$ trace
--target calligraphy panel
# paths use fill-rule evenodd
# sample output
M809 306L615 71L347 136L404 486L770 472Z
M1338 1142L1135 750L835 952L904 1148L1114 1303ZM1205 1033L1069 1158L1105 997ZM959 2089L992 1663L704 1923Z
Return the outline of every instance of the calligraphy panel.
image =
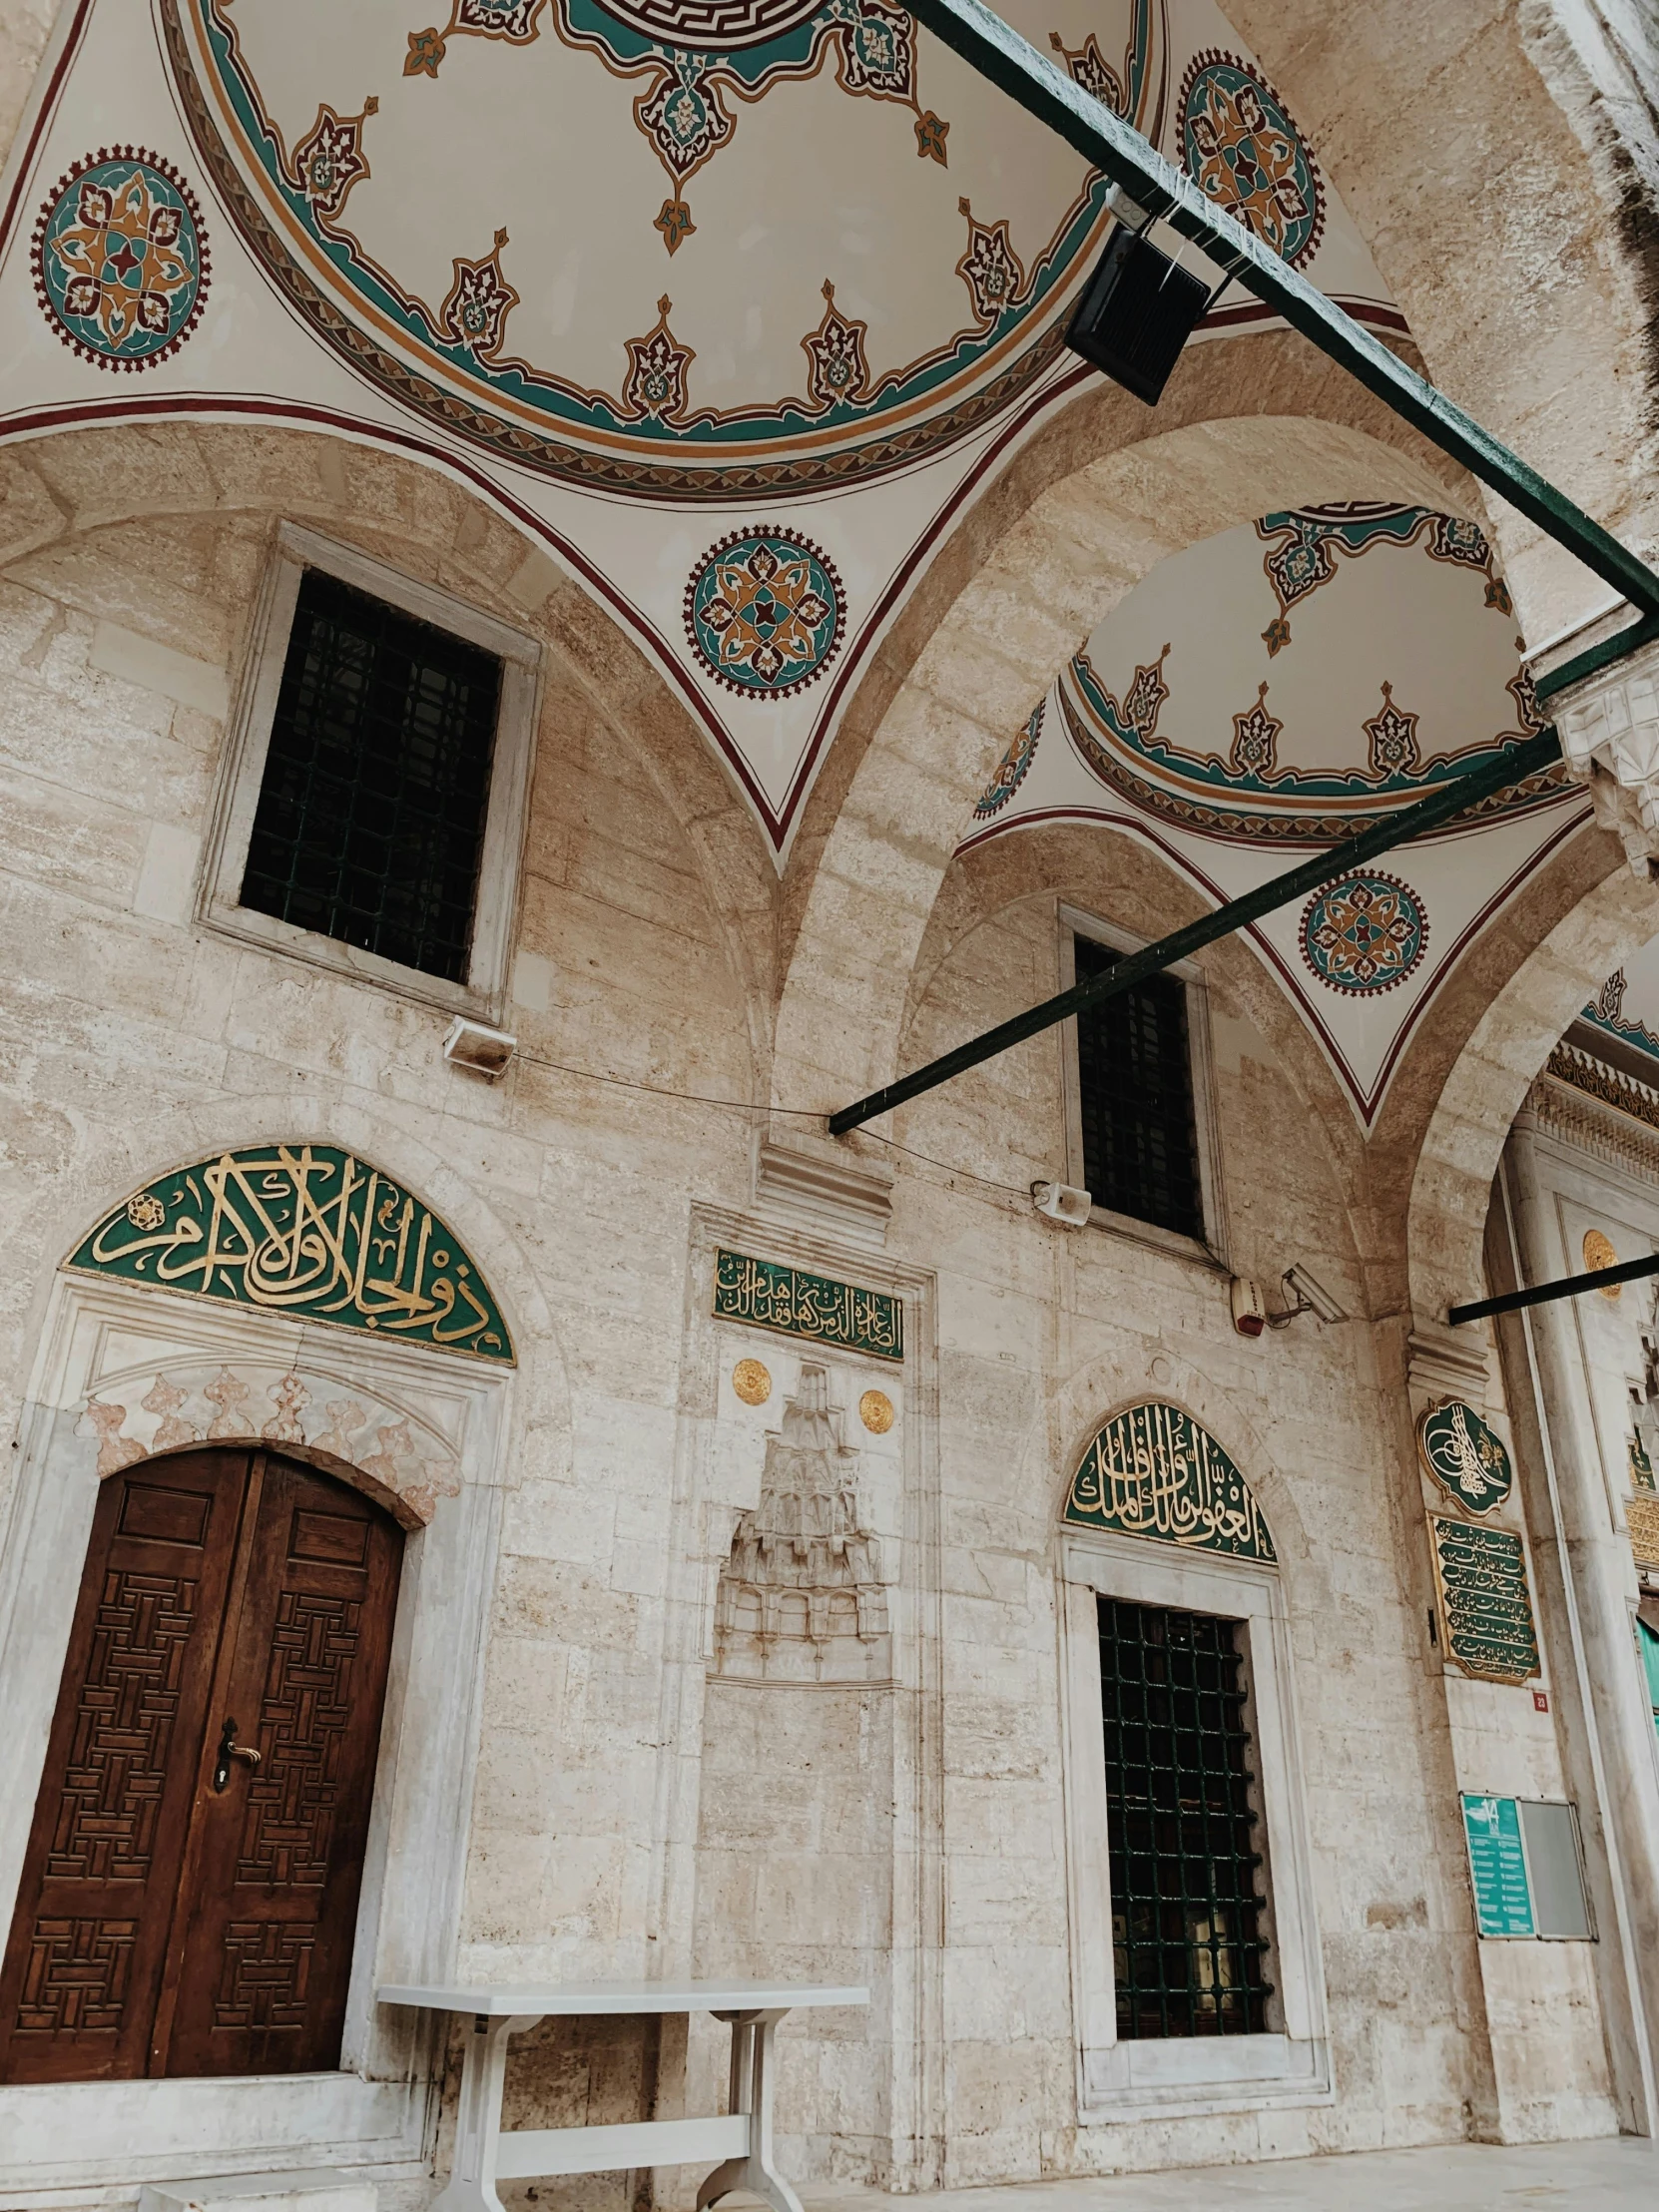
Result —
M1510 1531L1431 1514L1429 1518L1448 1656L1467 1674L1476 1678L1509 1683L1522 1683L1542 1671L1521 1538Z
M716 1256L713 1316L897 1363L903 1360L903 1307L900 1298L723 1249Z
M219 1155L147 1185L104 1219L64 1265L73 1270L223 1301L291 1319L342 1326L512 1365L510 1334L481 1271L440 1219L401 1185L348 1152L324 1144L276 1144Z
M1425 1411L1418 1423L1418 1443L1423 1465L1440 1486L1474 1513L1491 1511L1508 1495L1513 1478L1509 1456L1501 1440L1471 1407L1457 1399L1446 1399Z
M1276 1562L1273 1539L1246 1478L1215 1439L1177 1405L1153 1399L1133 1406L1109 1421L1089 1444L1073 1478L1064 1513L1065 1521L1233 1556Z

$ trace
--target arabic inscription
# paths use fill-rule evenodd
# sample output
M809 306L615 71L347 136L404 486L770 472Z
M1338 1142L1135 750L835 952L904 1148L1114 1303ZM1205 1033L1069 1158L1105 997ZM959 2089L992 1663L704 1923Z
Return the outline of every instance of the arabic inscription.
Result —
M903 1360L903 1307L899 1298L721 1248L716 1257L713 1316L895 1362Z
M307 1322L323 1322L511 1364L514 1357L507 1327L480 1271L443 1223L402 1186L348 1152L321 1144L295 1143L229 1152L153 1182L107 1216L65 1264L72 1269L223 1301Z
M1130 1408L1105 1425L1086 1450L1072 1482L1064 1517L1070 1523L1104 1528L1188 1547L1272 1562L1277 1559L1272 1537L1247 1480L1217 1441L1178 1406L1153 1399Z

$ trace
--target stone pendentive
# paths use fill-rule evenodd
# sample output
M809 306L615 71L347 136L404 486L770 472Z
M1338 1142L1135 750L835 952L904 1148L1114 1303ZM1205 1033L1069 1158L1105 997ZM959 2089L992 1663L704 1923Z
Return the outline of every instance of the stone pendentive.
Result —
M724 1676L855 1683L883 1679L888 1671L888 1610L877 1540L863 1521L854 1480L859 1453L841 1440L837 1418L829 1405L829 1372L820 1365L804 1364L797 1392L785 1401L781 1430L768 1436L760 1502L740 1518L717 1594L716 1671Z

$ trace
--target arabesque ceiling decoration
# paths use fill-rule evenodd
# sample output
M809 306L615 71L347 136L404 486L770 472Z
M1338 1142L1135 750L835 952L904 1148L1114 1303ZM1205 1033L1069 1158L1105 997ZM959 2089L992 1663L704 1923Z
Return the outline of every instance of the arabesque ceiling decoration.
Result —
M17 153L0 274L10 348L0 371L0 437L144 414L312 426L438 465L505 513L622 624L689 709L745 794L782 864L815 776L869 659L935 549L1001 465L1089 380L1061 333L1109 226L1101 178L888 0L66 0L40 106ZM1383 502L1274 512L1163 563L1100 625L1028 714L963 830L967 843L1055 818L1128 828L1219 902L1535 728L1508 594L1480 529L1465 517ZM1212 0L1004 0L1008 19L1189 172L1206 195L1374 326L1404 328L1306 131ZM1251 932L1370 1120L1417 1020L1470 937L1587 811L1549 777L1490 801L1479 819L1336 884ZM1236 286L1213 302L1198 343L1272 319Z
M623 625L688 708L732 773L782 863L844 705L929 557L991 477L1092 375L1062 344L1063 326L1109 227L1100 177L887 0L65 0L39 111L19 149L0 276L13 345L0 372L0 437L142 413L304 424L433 462L497 505ZM1306 134L1212 0L1004 0L1011 20L1334 296L1381 328L1404 328ZM1211 308L1201 342L1272 319L1236 286Z
M1282 511L1212 537L1162 562L1101 622L1014 740L972 812L961 849L1027 826L1054 821L1107 823L1151 843L1218 904L1418 798L1436 784L1517 744L1541 727L1509 596L1482 531L1465 517L1380 501ZM1462 825L1417 841L1268 917L1246 932L1316 1030L1365 1122L1374 1117L1402 1049L1461 950L1519 884L1588 815L1585 798L1555 770L1499 792Z

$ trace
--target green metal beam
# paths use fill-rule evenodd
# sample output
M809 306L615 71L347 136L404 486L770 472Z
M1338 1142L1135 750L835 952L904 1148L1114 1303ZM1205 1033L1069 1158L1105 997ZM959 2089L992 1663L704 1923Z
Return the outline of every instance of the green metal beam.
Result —
M1636 1260L1555 1280L1534 1287L1451 1307L1446 1318L1451 1325L1458 1325L1608 1288L1659 1275L1659 1253Z
M1137 952L1117 960L1109 969L1052 997L828 1117L829 1132L837 1137L1079 1012L1120 994L1144 979L1402 842L1453 820L1478 801L1544 771L1560 759L1557 735L1552 727L1479 768L1451 778L1420 801Z
M1244 226L1217 212L1194 183L1162 158L1140 134L1081 88L978 0L907 0L913 14L976 70L1064 139L1148 213L1163 219L1437 446L1502 497L1645 614L1659 612L1659 577L1547 481L1291 268Z
M829 1132L837 1137L1086 1008L1098 1004L1356 866L1451 821L1477 801L1534 776L1560 758L1557 734L1552 727L1480 768L1449 779L1422 800L1133 955L1117 961L1109 969L990 1030L828 1117ZM1658 615L1635 624L1573 657L1538 682L1539 698L1548 698L1659 638Z

